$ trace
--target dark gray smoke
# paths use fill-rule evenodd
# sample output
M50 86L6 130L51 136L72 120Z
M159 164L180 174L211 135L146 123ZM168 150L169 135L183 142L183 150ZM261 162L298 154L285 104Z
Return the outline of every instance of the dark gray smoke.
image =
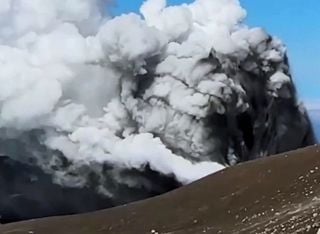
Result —
M0 180L2 184L0 214L4 222L60 214L76 213L114 206L160 194L234 164L313 144L315 139L308 115L297 99L285 47L280 40L269 35L260 28L250 28L242 23L246 13L237 0L198 0L188 5L166 7L166 0L147 0L141 8L141 15L131 14L110 18L104 15L104 0L90 0L4 0L0 6L0 154L7 156L1 160ZM86 204L82 204L84 200L91 200Z

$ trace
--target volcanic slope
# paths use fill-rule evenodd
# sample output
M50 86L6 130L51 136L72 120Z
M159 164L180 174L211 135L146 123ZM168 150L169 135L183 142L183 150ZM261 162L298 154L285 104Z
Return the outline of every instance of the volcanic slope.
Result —
M316 233L320 226L320 145L303 149L259 160L248 162L222 171L186 186L163 195L157 197L116 208L80 215L48 218L4 225L0 227L0 234L24 234L28 233L41 234L73 234L150 233L182 234L215 233Z

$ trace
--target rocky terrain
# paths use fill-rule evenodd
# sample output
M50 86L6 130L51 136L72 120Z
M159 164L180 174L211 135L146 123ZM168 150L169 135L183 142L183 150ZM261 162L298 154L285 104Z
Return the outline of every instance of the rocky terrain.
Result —
M268 158L242 164L219 172L181 188L157 197L123 206L106 210L80 215L48 218L4 225L0 226L0 233L5 234L99 234L130 234L134 233L145 234L157 233L162 234L233 233L253 234L262 233L312 233L316 234L320 226L320 146L315 146L286 153Z
M242 8L238 0L199 0L177 6L168 6L165 0L146 0L138 12L112 17L107 14L108 0L61 1L43 0L6 0L0 7L0 164L0 224L51 216L76 214L109 208L156 196L174 190L173 192L153 199L118 208L86 215L50 219L3 226L3 232L67 233L132 232L140 233L152 231L194 233L206 228L223 232L268 230L289 223L287 215L295 212L293 204L314 204L301 194L313 188L317 191L312 181L304 182L306 170L312 170L309 178L319 174L308 166L318 167L314 149L292 153L292 159L284 156L247 163L245 162L316 144L309 115L297 96L286 47L281 41L261 28L245 25L246 10ZM202 180L197 180L228 167L228 169ZM293 227L305 228L301 223ZM307 217L298 212L303 220Z

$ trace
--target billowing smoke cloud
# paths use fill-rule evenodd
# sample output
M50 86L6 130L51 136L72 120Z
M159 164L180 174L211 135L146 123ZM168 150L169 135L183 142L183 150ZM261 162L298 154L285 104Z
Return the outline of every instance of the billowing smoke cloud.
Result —
M94 171L98 179L98 189L109 196L114 196L108 178L131 187L149 184L129 175L124 176L121 171L131 169L138 171L150 170L168 176L174 176L181 184L186 184L239 161L262 156L286 149L277 145L286 134L286 121L301 120L303 130L307 125L300 112L292 111L271 126L262 126L261 122L268 123L269 112L281 109L280 102L295 108L296 104L284 46L279 40L271 37L261 29L248 27L241 23L247 14L237 0L197 0L193 3L166 7L166 0L148 0L140 8L141 15L133 13L112 18L105 15L105 0L1 0L0 5L0 107L1 153L23 162L32 162L55 176L55 182L70 186L85 186ZM262 141L264 131L273 127L280 136ZM301 137L307 135L306 131L302 130ZM280 104L273 108L272 102ZM106 165L112 169L106 170Z

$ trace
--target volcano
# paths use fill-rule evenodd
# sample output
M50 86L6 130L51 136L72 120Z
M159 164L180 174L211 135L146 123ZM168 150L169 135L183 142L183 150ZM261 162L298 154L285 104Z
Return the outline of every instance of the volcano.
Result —
M192 3L168 7L165 0L148 0L140 7L140 13L131 13L111 18L106 12L107 0L56 0L5 0L0 6L0 155L5 156L0 159L0 222L5 223L50 216L75 214L119 206L159 195L189 184L218 171L243 163L315 144L316 140L307 110L297 97L286 47L281 41L261 28L252 28L244 24L246 12L237 0L197 0ZM243 183L235 179L234 184L227 180L231 189ZM217 197L224 187L213 188ZM248 186L254 178L246 179ZM117 209L113 210L117 218ZM220 178L220 173L213 178Z

